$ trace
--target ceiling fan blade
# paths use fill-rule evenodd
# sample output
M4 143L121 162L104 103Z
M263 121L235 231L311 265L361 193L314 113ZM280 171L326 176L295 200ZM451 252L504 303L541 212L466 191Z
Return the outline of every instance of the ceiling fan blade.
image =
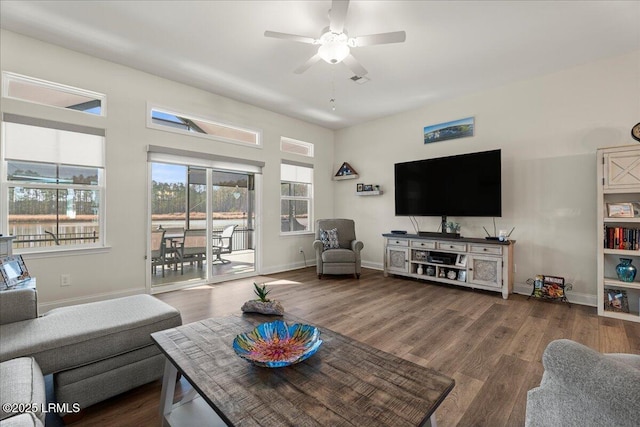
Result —
M321 59L320 55L318 54L317 54L313 56L303 64L294 70L294 73L299 74L303 73L305 71Z
M406 39L406 35L405 31L397 31L399 32L394 32L375 34L363 36L355 37L355 42L356 46L365 46L383 44L404 42Z
M343 61L352 72L357 76L361 77L367 74L369 72L352 56L354 55L349 54Z
M264 36L269 37L289 40L304 43L313 44L317 44L316 39L309 37L297 35L278 32L270 31L265 31Z
M329 15L330 21L330 30L335 33L341 33L343 32L348 8L349 4L349 0L333 0Z

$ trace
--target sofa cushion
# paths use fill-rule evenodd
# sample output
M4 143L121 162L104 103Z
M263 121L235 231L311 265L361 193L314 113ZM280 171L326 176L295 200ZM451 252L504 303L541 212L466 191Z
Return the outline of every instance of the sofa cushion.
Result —
M330 249L332 250L327 250L322 253L322 261L326 263L355 263L356 259L355 252L349 249Z
M34 414L30 413L23 413L0 421L0 427L44 427L44 423L39 420Z
M45 387L43 375L38 365L34 359L30 357L23 357L10 360L0 363L0 400L2 404L25 404L32 405L31 408L34 415L44 423L45 415L42 410L46 402ZM0 421L16 415L16 412L6 412L4 405L0 411ZM32 423L23 425L34 425ZM28 416L25 421L29 420Z
M0 326L2 345L0 349L0 361L31 354L36 360L45 374L53 373L81 366L118 355L153 344L150 337L150 333L178 326L182 323L179 311L165 303L149 295L145 294L54 309L39 318L4 325Z

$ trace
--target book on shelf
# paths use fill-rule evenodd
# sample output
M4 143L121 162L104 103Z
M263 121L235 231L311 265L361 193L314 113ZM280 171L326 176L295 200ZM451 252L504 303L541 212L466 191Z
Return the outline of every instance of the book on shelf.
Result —
M604 241L604 248L609 249L634 250L640 250L640 229L621 227L615 227L605 226Z

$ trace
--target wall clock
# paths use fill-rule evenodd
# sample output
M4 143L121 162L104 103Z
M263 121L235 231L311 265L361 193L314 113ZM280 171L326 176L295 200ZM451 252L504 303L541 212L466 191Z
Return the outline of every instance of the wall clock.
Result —
M637 123L631 130L631 135L635 140L640 141L640 123Z

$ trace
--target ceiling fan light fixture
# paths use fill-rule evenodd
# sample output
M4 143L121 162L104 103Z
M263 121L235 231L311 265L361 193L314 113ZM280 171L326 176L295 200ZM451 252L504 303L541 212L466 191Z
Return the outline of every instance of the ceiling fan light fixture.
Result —
M322 59L328 63L333 64L339 63L345 59L349 55L350 51L349 47L346 44L338 42L330 42L320 46L318 50L318 54Z

